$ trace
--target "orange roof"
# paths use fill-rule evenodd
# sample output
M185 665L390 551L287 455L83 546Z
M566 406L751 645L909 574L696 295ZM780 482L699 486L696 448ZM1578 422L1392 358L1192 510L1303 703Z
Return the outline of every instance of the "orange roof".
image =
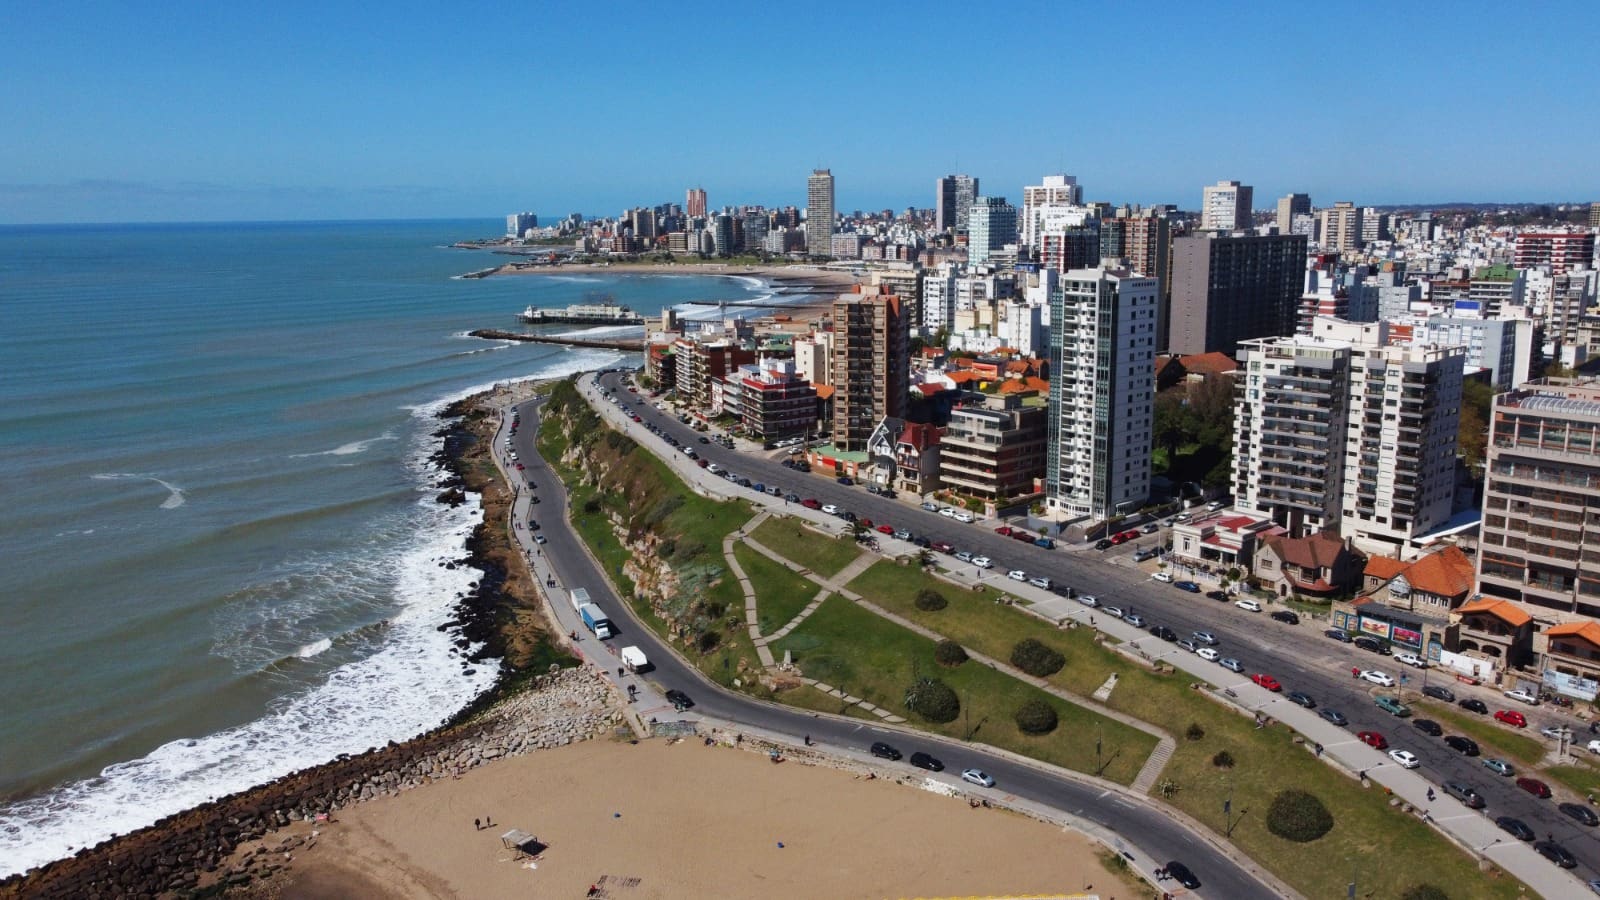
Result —
M1441 596L1451 596L1464 595L1472 589L1474 578L1474 565L1459 547L1451 545L1439 551L1423 557L1412 564L1404 573L1406 579L1414 589Z
M1019 360L1013 360L1006 363L1006 369L1007 373L1024 374L1029 370L1029 363Z
M1581 622L1570 622L1547 629L1546 636L1551 637L1573 635L1581 638L1600 648L1600 625L1592 621L1583 621Z
M979 377L970 371L958 371L948 376L953 383L960 384L964 384L975 380Z
M1395 558L1380 556L1374 556L1369 559L1364 570L1364 575L1376 577L1382 580L1387 581L1404 572L1409 564Z
M1008 379L1001 383L999 390L1003 394L1009 394L1026 392L1031 389L1020 380L1014 379Z
M1476 600L1462 605L1456 611L1463 614L1474 613L1486 613L1500 619L1513 627L1519 627L1531 620L1531 616L1507 600L1481 597Z
M824 400L831 398L836 390L833 385L815 385L815 389L817 393L818 398Z
M1237 362L1222 352L1209 352L1182 357L1179 361L1185 371L1191 373L1205 375L1218 375L1238 370Z
M1034 390L1042 392L1048 392L1049 388L1049 381L1041 378L1030 376L1024 382L1028 388Z
M1319 569L1333 566L1341 553L1345 551L1345 545L1338 535L1330 532L1323 532L1299 538L1291 538L1283 536L1271 536L1266 539L1266 543L1275 549L1286 562L1302 567Z
M929 397L943 392L947 389L942 385L930 383L923 383L916 386L924 395Z

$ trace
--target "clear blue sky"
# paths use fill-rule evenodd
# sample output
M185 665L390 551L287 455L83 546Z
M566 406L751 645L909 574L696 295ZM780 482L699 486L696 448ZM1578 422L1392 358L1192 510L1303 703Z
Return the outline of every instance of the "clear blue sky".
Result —
M1253 185L1258 209L1286 191L1308 191L1316 204L1600 199L1600 13L1591 2L1314 4L1296 3L1065 3L570 3L23 3L0 3L0 223L487 216L514 212L612 214L627 206L682 200L685 187L703 184L712 203L804 204L805 175L817 164L834 170L840 209L930 206L935 177L957 171L979 175L984 192L1020 200L1021 187L1052 171L1076 174L1091 199L1198 206L1201 186L1228 177Z

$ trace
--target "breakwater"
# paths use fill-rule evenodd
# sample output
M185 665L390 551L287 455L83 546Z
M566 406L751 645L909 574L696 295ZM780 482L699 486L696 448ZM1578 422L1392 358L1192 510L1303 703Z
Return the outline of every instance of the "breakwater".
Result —
M520 332L513 332L496 329L480 329L469 332L469 336L491 340L504 340L558 345L575 347L605 349L635 352L643 351L644 342L640 339L588 339L537 335Z

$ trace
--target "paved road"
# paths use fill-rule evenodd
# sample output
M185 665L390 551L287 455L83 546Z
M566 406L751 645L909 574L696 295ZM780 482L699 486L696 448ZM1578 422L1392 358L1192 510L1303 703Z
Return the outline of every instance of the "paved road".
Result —
M552 567L560 581L571 587L584 587L621 628L612 646L639 645L656 668L645 677L663 691L671 687L686 691L697 702L693 712L794 738L807 735L824 746L863 751L874 741L888 742L908 755L921 749L944 761L947 776L968 767L981 767L997 780L992 796L1021 798L1073 815L1110 832L1110 842L1144 872L1175 858L1185 861L1202 880L1201 897L1262 898L1280 896L1215 847L1178 823L1164 806L1094 783L1055 773L984 748L855 721L812 714L755 701L713 686L634 617L630 609L614 595L561 515L567 504L564 488L540 458L534 445L539 400L520 406L522 425L512 443L525 467L522 474L541 502L531 508L545 538L540 564ZM585 633L579 646L592 658L601 658L610 652ZM657 708L640 710L645 717L678 718L664 702ZM979 797L989 791L972 789Z
M1128 559L1060 545L1052 552L994 533L995 522L966 524L923 510L910 498L888 499L836 483L833 479L786 469L780 464L783 454L727 449L717 444L698 444L698 434L669 414L654 409L643 394L629 393L621 375L611 372L598 381L646 423L652 423L713 462L751 479L849 510L878 523L888 523L993 559L995 569L986 572L946 557L957 577L983 581L1022 597L1041 600L1064 613L1077 604L1005 579L1004 571L1019 568L1142 615L1148 625L1165 624L1187 638L1193 630L1208 630L1220 640L1219 651L1244 663L1244 676L1217 667L1200 669L1219 686L1244 684L1258 671L1276 676L1286 692L1300 690L1349 717L1348 741L1354 744L1357 731L1375 730L1387 736L1391 747L1412 750L1423 763L1416 773L1437 785L1447 780L1469 783L1488 800L1487 817L1509 815L1522 819L1542 837L1549 833L1578 858L1582 878L1600 877L1600 836L1557 811L1556 801L1585 799L1560 795L1544 801L1516 787L1513 779L1493 775L1475 758L1465 757L1373 705L1373 696L1383 689L1351 676L1351 666L1379 669L1396 678L1415 678L1408 688L1420 687L1422 673L1322 636L1322 627L1309 620L1295 627L1154 581ZM1543 724L1582 725L1548 707L1528 708L1487 689L1467 688L1444 676L1458 696L1480 696L1491 710L1511 707L1529 715L1529 737ZM1187 654L1151 636L1139 643L1153 653ZM634 423L635 436L665 455L674 452ZM1279 694L1264 710L1280 718L1288 702ZM1425 707L1417 706L1419 718L1426 718Z

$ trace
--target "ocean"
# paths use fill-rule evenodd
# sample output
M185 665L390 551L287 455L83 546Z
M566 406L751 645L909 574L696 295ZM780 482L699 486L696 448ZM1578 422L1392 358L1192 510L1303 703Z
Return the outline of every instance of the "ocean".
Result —
M646 314L689 300L763 298L769 288L754 279L592 275L455 278L503 259L448 244L500 232L494 220L131 226L0 227L0 542L6 564L0 568L0 876L24 870L205 801L350 752L410 737L440 723L492 684L497 665L468 666L439 627L477 572L439 564L457 558L481 512L473 502L453 509L435 503L436 413L449 402L500 380L554 377L624 361L624 353L473 339L464 332L483 327L518 328L514 315L528 305L563 306L602 291ZM627 330L545 326L549 333L625 334ZM715 308L679 306L692 315L715 315Z

